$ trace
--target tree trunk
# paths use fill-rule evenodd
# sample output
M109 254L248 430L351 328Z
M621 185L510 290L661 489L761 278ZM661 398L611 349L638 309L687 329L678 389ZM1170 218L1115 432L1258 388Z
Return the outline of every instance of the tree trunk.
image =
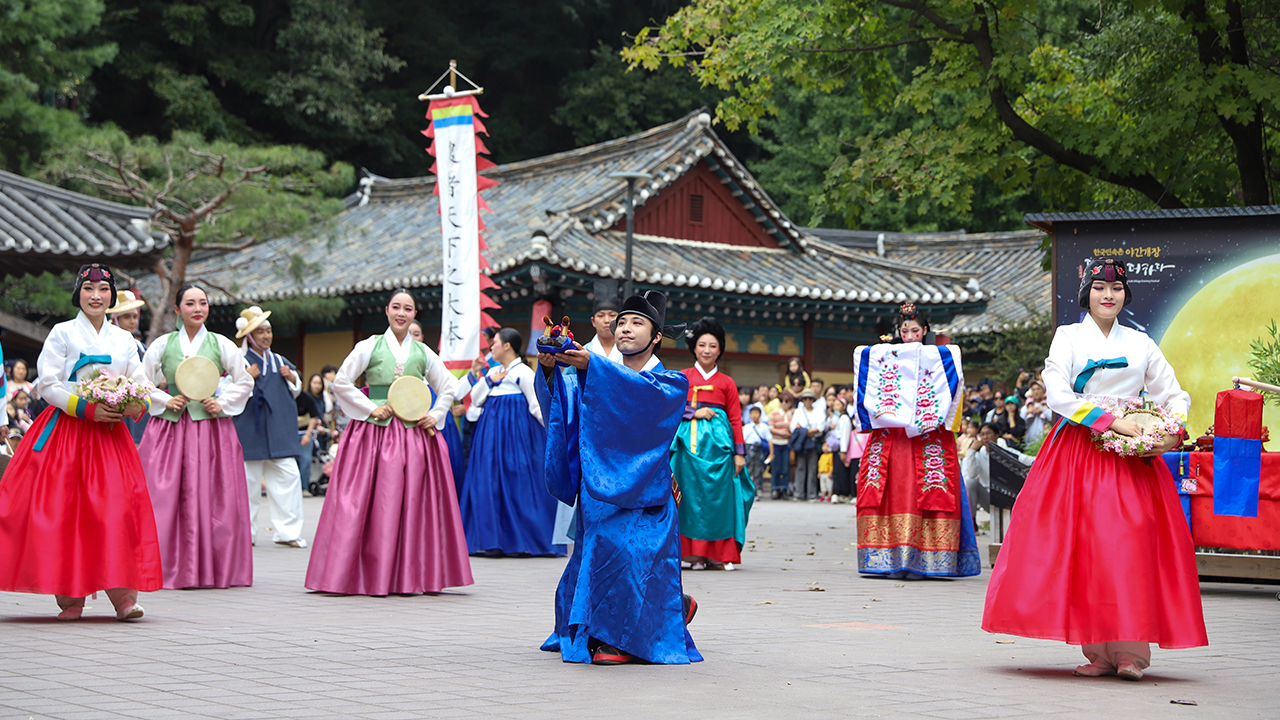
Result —
M157 273L161 286L161 295L158 308L153 308L152 322L147 343L176 328L177 317L175 311L178 290L185 284L185 277L197 232L198 218L188 217L179 222L179 232L174 244L174 255L167 267L164 260L157 261Z

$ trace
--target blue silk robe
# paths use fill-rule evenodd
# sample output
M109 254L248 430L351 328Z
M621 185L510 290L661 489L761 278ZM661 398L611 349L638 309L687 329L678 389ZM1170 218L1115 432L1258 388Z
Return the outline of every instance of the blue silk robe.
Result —
M536 385L547 422L546 479L549 492L561 502L576 506L577 541L556 592L556 627L541 649L560 652L565 662L591 663L588 642L591 637L654 664L684 664L703 660L684 625L677 507L673 496L668 451L683 413L689 383L682 373L666 371L654 358L642 373L594 356L586 371L553 372Z

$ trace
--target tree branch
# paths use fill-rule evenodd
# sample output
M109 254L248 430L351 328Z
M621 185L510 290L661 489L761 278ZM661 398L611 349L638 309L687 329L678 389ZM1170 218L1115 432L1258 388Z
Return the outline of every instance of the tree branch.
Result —
M987 15L983 12L976 28L965 32L965 40L973 45L983 67L988 72L989 98L1001 121L1019 141L1039 150L1058 162L1099 180L1131 189L1141 193L1160 207L1168 209L1185 208L1185 204L1151 173L1118 174L1107 171L1102 160L1096 156L1070 148L1032 125L1019 115L1002 84L990 75L995 62L994 42L991 37ZM891 3L895 0L883 0Z
M240 304L247 303L238 294L225 287L213 282L203 276L199 276L194 278L190 278L190 282L200 282L223 293L235 303Z
M251 237L239 243L235 244L202 243L193 244L193 250L207 250L221 252L226 252L243 250L254 245L257 241L256 237Z
M895 42L869 46L848 47L836 48L797 48L797 52L808 53L855 53L876 51L900 46L930 42L942 41L946 39L941 37L927 37L906 40Z

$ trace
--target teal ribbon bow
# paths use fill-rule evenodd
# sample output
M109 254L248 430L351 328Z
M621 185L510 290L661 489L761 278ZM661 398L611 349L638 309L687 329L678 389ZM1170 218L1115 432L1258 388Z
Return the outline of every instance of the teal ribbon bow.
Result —
M1123 357L1118 358L1098 360L1089 360L1086 364L1085 368L1078 374L1073 384L1073 391L1077 393L1082 393L1087 383L1098 369L1119 369L1128 367L1127 358Z
M70 376L71 381L76 382L79 370L86 366L93 364L109 364L113 361L110 355L88 355L81 353L79 358L73 367ZM58 419L59 413L54 413L49 422L43 429L32 449L35 452L41 452L50 437Z

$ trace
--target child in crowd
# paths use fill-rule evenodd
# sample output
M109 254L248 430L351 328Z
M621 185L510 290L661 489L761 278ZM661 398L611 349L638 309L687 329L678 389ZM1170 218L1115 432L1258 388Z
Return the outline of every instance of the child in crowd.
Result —
M957 453L959 458L962 459L969 453L978 440L978 423L968 416L963 420L962 427L962 433L957 439Z
M747 470L755 485L756 496L760 497L764 491L764 474L765 466L773 462L773 448L770 429L767 422L762 421L763 409L759 404L750 404L746 413L748 420L743 423L743 432L746 454Z
M9 417L9 426L25 434L33 422L29 411L30 397L26 390L21 389L13 394L11 402L7 406L6 410Z
M753 393L752 388L742 386L738 388L738 396L743 417L746 416L748 407L753 401Z

